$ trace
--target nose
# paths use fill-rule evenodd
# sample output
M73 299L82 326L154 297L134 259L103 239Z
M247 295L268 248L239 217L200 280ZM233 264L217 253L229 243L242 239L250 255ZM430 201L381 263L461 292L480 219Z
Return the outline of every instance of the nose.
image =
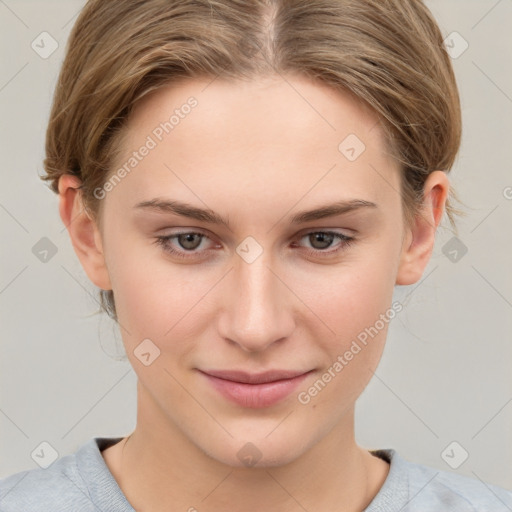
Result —
M236 261L225 285L229 290L223 289L222 311L219 318L218 328L222 337L236 344L246 352L262 352L273 344L290 336L295 326L293 311L296 300L291 290L287 286L286 280L279 275L279 269L275 269L264 253L255 261L249 264L241 258Z

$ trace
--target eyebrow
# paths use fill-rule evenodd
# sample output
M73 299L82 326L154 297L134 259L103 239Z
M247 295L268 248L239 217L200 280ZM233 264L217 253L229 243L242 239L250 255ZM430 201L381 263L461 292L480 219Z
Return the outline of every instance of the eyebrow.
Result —
M133 207L136 209L145 209L163 213L173 214L194 219L203 222L214 224L222 225L230 229L229 221L210 209L202 209L177 200L171 200L155 198L150 200L139 202ZM310 210L301 211L290 218L290 224L298 224L340 215L362 209L378 209L377 204L366 200L356 199L339 201Z

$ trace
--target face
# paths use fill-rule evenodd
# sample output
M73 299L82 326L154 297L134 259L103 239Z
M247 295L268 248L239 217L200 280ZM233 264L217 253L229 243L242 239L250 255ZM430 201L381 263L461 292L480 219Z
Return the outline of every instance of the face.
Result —
M367 384L381 357L389 320L397 313L391 306L404 236L399 167L387 153L378 119L352 97L303 78L290 76L237 83L219 80L189 81L161 89L142 99L129 122L121 158L115 163L114 170L125 168L96 195L101 196L101 242L127 354L139 379L139 413L151 419L154 430L171 433L223 463L240 467L244 450L257 452L261 464L282 464L292 461L335 430L346 428L356 400ZM287 375L267 375L267 384L235 384L228 379L243 380L239 375L211 376L207 373L238 371L254 376L270 370L286 371L302 377L274 382Z

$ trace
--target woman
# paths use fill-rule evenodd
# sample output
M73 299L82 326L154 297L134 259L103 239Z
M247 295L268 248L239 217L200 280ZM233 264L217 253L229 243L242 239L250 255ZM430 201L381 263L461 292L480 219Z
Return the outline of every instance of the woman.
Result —
M85 272L100 291L104 307L119 323L126 352L138 378L137 426L127 438L95 438L48 468L15 475L1 481L2 510L288 511L511 510L512 492L465 477L408 462L392 449L366 450L355 442L354 407L380 361L390 320L400 312L401 304L392 300L394 286L418 283L432 254L436 230L445 211L455 225L448 176L461 143L460 97L439 29L427 8L417 0L218 1L94 0L87 3L73 29L55 95L47 136L46 178L60 198L60 213Z

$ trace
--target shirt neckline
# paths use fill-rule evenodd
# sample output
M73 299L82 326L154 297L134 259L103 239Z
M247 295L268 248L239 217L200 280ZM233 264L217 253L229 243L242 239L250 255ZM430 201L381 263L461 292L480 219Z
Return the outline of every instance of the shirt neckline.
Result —
M76 453L76 461L78 470L85 482L92 502L101 509L115 505L120 512L136 512L125 496L104 460L101 452L107 448L121 441L123 437L94 437L85 443ZM409 490L408 474L405 467L408 462L401 458L393 448L383 448L385 449L368 450L371 454L384 460L390 464L389 471L386 479L377 494L363 512L380 512L398 510L408 502Z

